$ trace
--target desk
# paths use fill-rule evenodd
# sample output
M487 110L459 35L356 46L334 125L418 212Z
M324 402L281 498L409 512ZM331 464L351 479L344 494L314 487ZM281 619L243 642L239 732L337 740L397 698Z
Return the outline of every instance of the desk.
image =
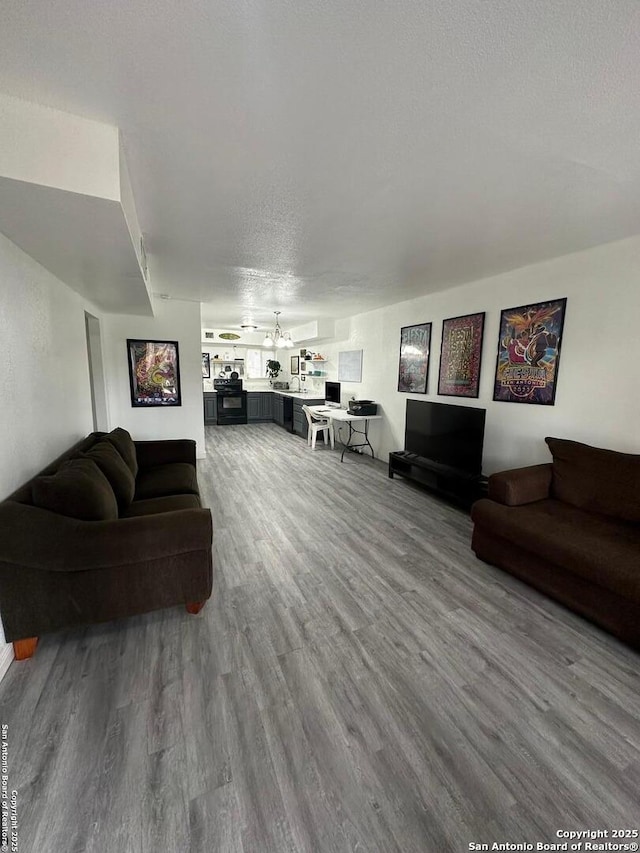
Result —
M343 423L347 423L349 430L347 441L345 442L340 438L339 440L343 448L341 456L341 462L344 462L344 455L346 451L354 452L359 448L363 448L368 447L371 452L372 458L375 458L374 450L369 440L368 435L369 421L383 418L381 415L350 415L346 409L327 408L326 406L310 406L309 409L316 414L323 416L329 420L331 432L335 443L335 422ZM358 429L352 424L358 421L364 421L364 428ZM352 442L353 436L360 436L365 440L358 443Z

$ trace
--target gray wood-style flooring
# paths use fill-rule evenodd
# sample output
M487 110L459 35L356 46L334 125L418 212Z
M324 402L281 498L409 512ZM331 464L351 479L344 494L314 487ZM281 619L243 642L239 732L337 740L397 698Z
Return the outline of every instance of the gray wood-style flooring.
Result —
M9 789L17 788L21 853L149 853L153 851L390 853L466 851L471 841L554 842L556 830L638 827L640 773L639 656L599 630L509 576L478 561L470 550L470 518L404 481L389 481L383 464L319 448L315 451L273 424L207 428L208 456L199 466L200 484L214 521L214 595L198 617L176 608L139 618L43 638L32 661L13 665L0 686L0 722L9 725Z

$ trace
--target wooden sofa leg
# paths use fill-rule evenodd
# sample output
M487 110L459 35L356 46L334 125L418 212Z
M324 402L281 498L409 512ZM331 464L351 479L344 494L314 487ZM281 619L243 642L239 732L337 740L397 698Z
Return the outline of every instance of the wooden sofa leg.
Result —
M187 612L194 615L199 613L205 605L206 601L200 602L194 602L186 604L186 608Z
M32 657L35 651L38 641L38 637L29 638L13 641L13 646L15 659L19 661L28 659Z

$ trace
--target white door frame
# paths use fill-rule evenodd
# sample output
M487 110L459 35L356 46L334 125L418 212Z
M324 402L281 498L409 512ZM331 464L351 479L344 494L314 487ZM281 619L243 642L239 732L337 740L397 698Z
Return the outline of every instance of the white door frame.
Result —
M100 320L85 310L85 322L89 373L93 422L94 431L108 431L108 417L107 398L103 359Z

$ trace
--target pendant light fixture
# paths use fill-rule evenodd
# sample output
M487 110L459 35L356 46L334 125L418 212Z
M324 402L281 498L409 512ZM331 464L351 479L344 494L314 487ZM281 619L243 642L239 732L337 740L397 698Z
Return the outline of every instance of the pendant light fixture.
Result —
M283 333L280 327L278 319L281 312L279 311L274 311L275 317L275 327L273 333L267 332L264 339L263 344L264 347L275 348L293 348L293 342L290 336L289 332Z

